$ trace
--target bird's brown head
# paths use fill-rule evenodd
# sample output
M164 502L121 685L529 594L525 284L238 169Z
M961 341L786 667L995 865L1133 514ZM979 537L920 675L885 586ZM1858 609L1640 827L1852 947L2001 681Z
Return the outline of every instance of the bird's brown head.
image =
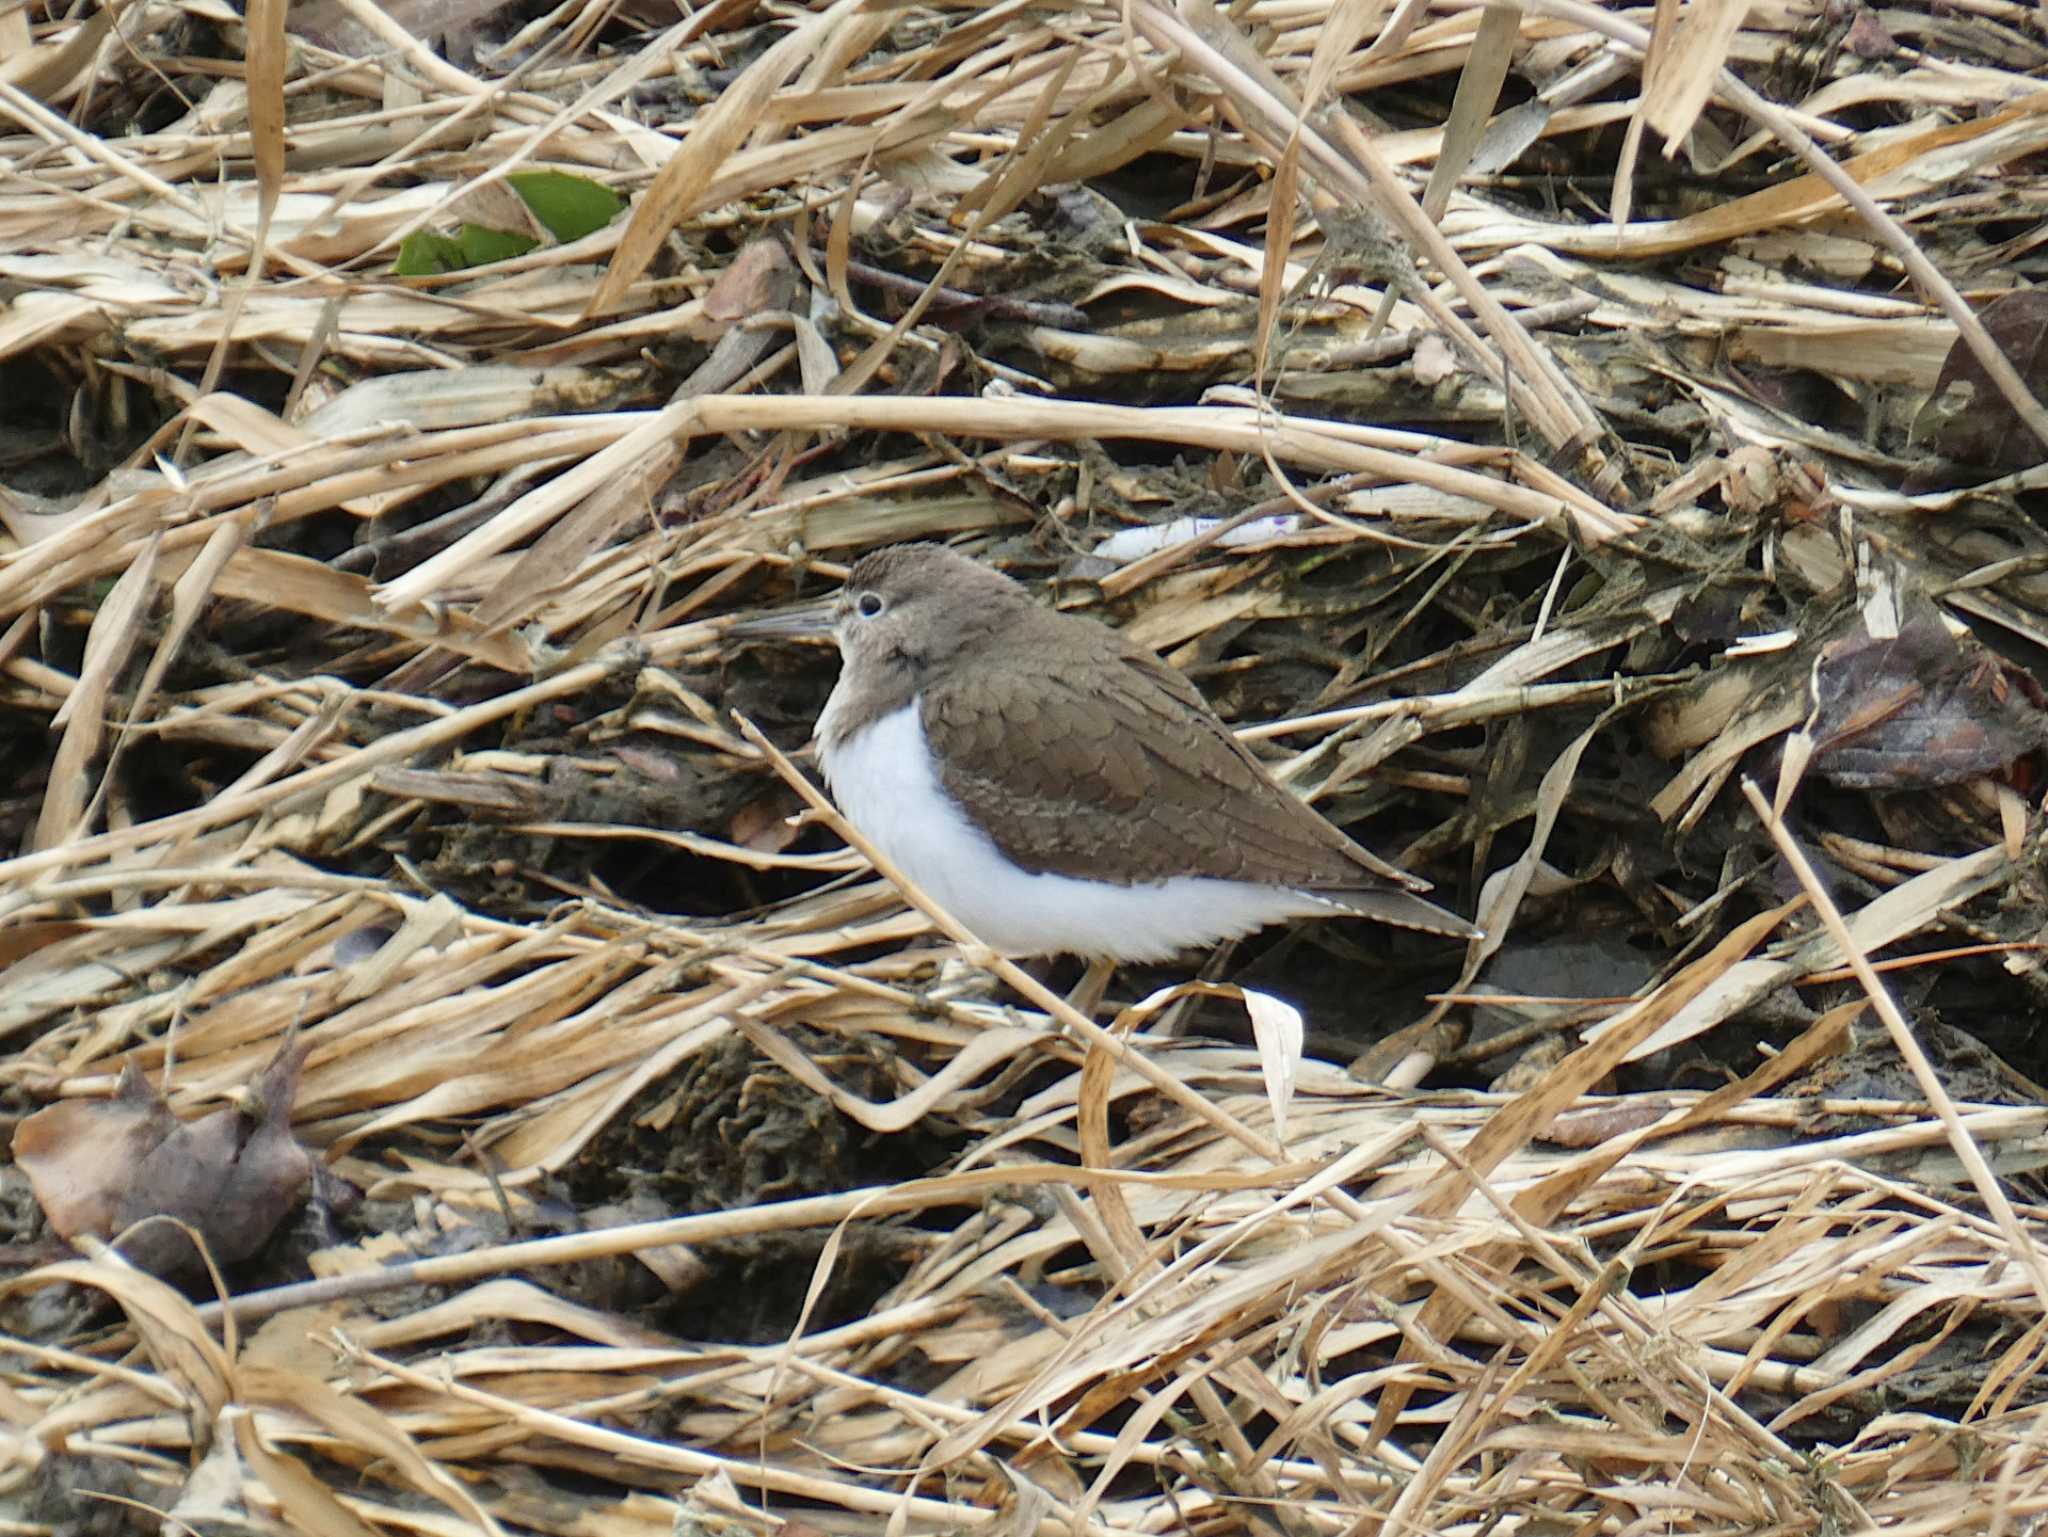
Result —
M832 611L833 632L847 665L875 676L904 673L916 679L987 642L1020 612L1034 607L1024 589L1009 578L941 545L918 543L890 547L865 556L855 564Z

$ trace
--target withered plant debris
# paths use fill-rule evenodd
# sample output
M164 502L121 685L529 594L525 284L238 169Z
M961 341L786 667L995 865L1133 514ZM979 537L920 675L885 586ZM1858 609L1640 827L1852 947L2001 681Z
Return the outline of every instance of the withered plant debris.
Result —
M291 1037L250 1087L247 1105L223 1108L190 1122L180 1121L133 1063L124 1069L112 1100L61 1102L34 1113L17 1125L11 1147L53 1229L65 1239L117 1240L126 1259L158 1275L188 1274L204 1265L194 1235L218 1264L233 1264L257 1252L304 1196L315 1175L316 1159L292 1136L291 1111L309 1046Z
M1920 598L1881 635L1872 635L1869 606L1853 611L1839 631L1819 645L1812 671L1813 716L1806 729L1816 742L1810 768L1835 783L1859 789L1896 790L1955 784L2009 769L2022 757L2048 744L2048 719L2040 684L2024 670L2002 661L1965 630L1954 632L1932 603Z
M2048 460L2048 450L1997 389L1975 352L1959 340L1951 349L1936 378L1934 391L1915 421L1915 437L1954 466L1988 475L2023 470ZM2032 289L1999 296L1980 311L1981 322L2000 352L2008 358L2037 397L2048 393L2048 294Z

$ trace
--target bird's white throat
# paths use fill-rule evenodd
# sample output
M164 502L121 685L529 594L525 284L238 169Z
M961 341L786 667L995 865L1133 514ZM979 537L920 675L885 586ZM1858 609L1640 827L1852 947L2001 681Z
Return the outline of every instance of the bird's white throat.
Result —
M1327 913L1334 904L1303 891L1192 875L1131 886L1026 870L1011 861L943 788L915 701L842 739L836 727L847 696L843 678L817 724L820 762L834 798L849 821L938 903L999 952L1015 955L1066 953L1131 961L1160 961L1189 948L1234 938L1281 919Z

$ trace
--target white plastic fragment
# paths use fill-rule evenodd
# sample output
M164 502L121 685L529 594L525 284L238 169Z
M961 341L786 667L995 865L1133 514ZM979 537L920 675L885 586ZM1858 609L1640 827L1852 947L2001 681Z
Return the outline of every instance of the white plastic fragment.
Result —
M1192 540L1228 520L1185 516L1157 525L1121 530L1096 545L1094 555L1121 565ZM1220 536L1215 542L1223 548L1259 543L1298 532L1303 519L1297 514L1285 514L1254 519Z

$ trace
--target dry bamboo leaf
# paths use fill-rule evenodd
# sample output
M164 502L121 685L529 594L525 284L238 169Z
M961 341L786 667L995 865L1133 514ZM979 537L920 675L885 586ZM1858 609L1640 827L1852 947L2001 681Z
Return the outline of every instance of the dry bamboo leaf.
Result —
M1550 1190L1541 1197L1541 1209L1560 1210L1616 1161L1641 1142L1674 1137L1697 1126L1710 1125L1740 1105L1763 1096L1841 1050L1849 1026L1868 1005L1860 999L1826 1012L1783 1049L1773 1053L1744 1078L1717 1088L1672 1118L1663 1115L1634 1133L1616 1137L1601 1131L1587 1138L1575 1130L1590 1117L1565 1116L1544 1135L1566 1146L1607 1143L1596 1163L1572 1165L1550 1177L1546 1184L1568 1184L1568 1190Z
M1994 787L2004 839L2003 846L2009 859L2016 862L2022 857L2028 822L2028 805L2024 797L2010 784L1998 782Z
M1495 1116L1465 1150L1471 1170L1485 1176L1506 1156L1551 1123L1564 1108L1634 1054L1640 1054L1643 1040L1711 994L1762 940L1802 904L1798 900L1753 916L1733 929L1711 951L1662 984L1646 998L1586 1034L1586 1043L1545 1076L1544 1082L1519 1097ZM1431 1204L1439 1213L1451 1210L1469 1194L1462 1172L1452 1171L1439 1179ZM1532 1213L1532 1220L1549 1220Z
M1472 981L1487 958L1499 952L1514 929L1516 913L1544 867L1544 857L1585 752L1604 725L1598 721L1568 744L1544 773L1536 792L1535 812L1529 845L1513 864L1486 877L1474 920L1485 936L1471 948L1460 987Z
M33 45L33 34L30 30L27 6L13 6L0 13L0 57L11 61L28 53Z
M1081 50L1070 50L1059 56L1018 131L1015 151L1002 158L982 182L959 199L953 221L978 230L1012 212L1044 184L1050 166L1068 145L1076 126L1087 119L1086 109L1054 119L1055 111L1081 60Z
M375 1458L385 1467L396 1472L417 1493L444 1506L473 1529L500 1537L503 1530L486 1509L450 1474L423 1456L416 1443L396 1422L359 1399L342 1395L326 1382L301 1373L260 1366L245 1366L236 1376L238 1402L310 1419L355 1452Z
M348 1002L382 993L400 971L424 950L441 948L460 937L463 931L463 913L446 894L438 894L425 903L408 902L404 906L404 920L397 932L382 942L372 954L351 968L352 974L338 995L338 1001Z
M378 1529L357 1516L302 1461L271 1448L260 1435L255 1415L239 1408L229 1420L237 1447L256 1480L277 1503L289 1529L316 1537L378 1537Z
M57 101L67 96L126 7L127 0L110 0L72 30L59 44L32 44L25 4L10 8L0 22L12 36L0 37L0 79L42 102Z
M513 640L503 630L517 616L534 611L542 594L556 590L625 523L650 512L654 492L671 475L682 456L685 440L646 442L641 453L608 479L598 484L582 502L552 524L475 609L473 622L484 637L493 642Z
M1617 228L1627 227L1632 208L1635 171L1650 98L1646 88L1639 96L1629 117L1616 167L1611 217ZM1666 58L1672 48L1679 16L1679 0L1655 0L1649 44L1643 56L1642 79L1646 81L1657 78L1667 70Z
M132 647L141 610L152 583L162 539L159 535L148 542L102 601L90 629L77 687L52 717L52 727L65 727L80 716L95 714Z
M835 0L826 10L809 17L748 66L692 124L690 135L634 206L604 278L585 310L586 318L617 308L629 287L649 265L672 229L700 205L712 180L750 135L764 128L767 104L812 54L862 12L864 0Z
M240 549L251 522L261 522L260 509L247 518L229 517L222 520L184 572L172 584L170 615L128 710L131 721L144 718L165 675L209 599L224 566Z
M217 1436L180 1490L174 1504L163 1513L166 1524L181 1530L206 1530L216 1522L223 1529L236 1529L248 1523L249 1513L244 1499L246 1470L231 1436Z
M366 1349L392 1351L410 1344L446 1339L505 1324L530 1325L559 1336L636 1352L673 1351L674 1338L658 1331L624 1323L614 1312L575 1304L523 1279L488 1279L441 1300L389 1319L356 1319L351 1332L352 1342ZM491 1196L487 1206L495 1210L498 1201Z
M696 413L696 402L684 399L651 416L570 471L524 495L480 527L403 576L377 589L373 600L386 611L412 608L480 561L531 537L588 497L606 508L612 505L609 494L622 480L629 486L643 485L650 462L664 460L672 463L687 441L687 429Z
M226 1347L201 1320L192 1303L166 1283L133 1267L104 1260L74 1260L55 1263L0 1281L0 1296L14 1296L49 1286L69 1284L104 1293L121 1308L158 1370L174 1382L171 1401L183 1406L199 1426L211 1426L232 1398L233 1364ZM234 1337L232 1328L226 1335L231 1346Z
M1313 112L1325 102L1338 68L1349 59L1357 45L1381 20L1387 10L1386 0L1337 0L1318 27L1315 47L1310 59L1303 91L1304 109Z
M1120 114L1069 141L1045 174L1045 184L1083 182L1102 177L1160 148L1191 120L1172 98L1155 95L1132 105Z
M1054 1193L1060 1211L1086 1245L1100 1271L1121 1290L1132 1291L1158 1273L1158 1264L1122 1190L1112 1182L1092 1190L1092 1200L1084 1200L1078 1190L1061 1190ZM1116 1071L1115 1057L1097 1044L1087 1054L1076 1090L1076 1123L1083 1166L1107 1171L1117 1164L1111 1140L1109 1114ZM1112 1028L1128 1043L1136 1027L1135 1011L1126 1011ZM1074 1413L1077 1424L1093 1418L1096 1411L1085 1405ZM1159 993L1138 1006L1139 1010L1157 1002Z
M194 401L187 409L188 417L226 435L257 457L284 460L295 450L311 447L318 439L317 434L302 427L291 426L253 402L225 392L211 392ZM360 516L371 516L381 509L376 498L354 498L342 505Z
M1438 154L1422 199L1422 208L1431 219L1440 218L1459 179L1466 173L1497 104L1519 34L1523 14L1516 4L1489 3L1482 9L1471 49L1461 74Z
M1664 139L1667 158L1675 155L1713 91L1716 76L1728 56L1730 46L1750 11L1750 0L1688 0L1670 47L1660 55L1661 68L1646 74L1643 87L1643 115Z
M88 769L105 733L105 703L137 639L143 613L153 593L157 562L163 535L153 535L106 596L90 628L78 682L52 718L52 726L64 728L51 769L51 784L36 825L32 848L55 848L78 834L92 785Z
M1781 747L1782 756L1775 791L1775 809L1782 814L1783 809L1789 805L1812 760L1815 744L1808 730L1802 729L1788 733Z
M242 547L232 551L214 582L217 594L265 604L342 625L427 640L519 676L532 670L533 660L527 645L515 635L485 632L478 617L458 613L393 615L378 604L374 590L365 578L283 551Z
M1254 353L1255 375L1263 381L1273 361L1271 351L1286 272L1286 258L1293 244L1296 216L1296 186L1300 139L1291 139L1275 167L1266 224L1264 256L1259 281L1259 298Z
M1874 899L1848 918L1849 930L1865 952L1880 950L1932 923L1943 912L1995 884L2005 863L2002 845L1946 860ZM1629 1052L1630 1061L1691 1038L1780 986L1841 963L1832 941L1824 934L1812 936L1788 957L1743 962ZM1584 1032L1590 1040L1616 1028L1619 1021L1635 1019L1636 1005Z
M834 392L841 374L836 350L808 317L793 316L793 326L798 354L802 392L809 395L824 395Z
M1020 1029L990 1029L980 1032L940 1070L898 1099L879 1105L853 1094L830 1080L811 1060L775 1030L741 1017L737 1025L766 1057L863 1126L886 1135L908 1130L948 1104L962 1090L988 1075L991 1070L1014 1061L1028 1049L1044 1043L1041 1031Z
M1745 754L1780 734L1797 728L1809 713L1806 701L1784 690L1754 691L1748 679L1737 685L1742 701L1739 712L1730 706L1729 698L1709 699L1701 717L1692 723L1695 728L1714 718L1726 707L1732 716L1722 730L1707 737L1705 749L1695 753L1650 803L1651 812L1666 821L1674 821L1680 833L1695 825Z
M78 921L64 920L32 923L14 922L0 930L0 970L9 967L46 946L87 933L88 926Z
M1497 174L1505 169L1564 118L1588 111L1573 105L1610 87L1630 71L1627 59L1615 51L1601 50L1546 85L1534 98L1494 118L1473 157L1470 169L1477 174ZM1616 115L1603 113L1596 121L1612 122ZM1622 113L1633 115L1627 107Z
M1429 7L1425 0L1399 0L1391 17L1364 56L1369 60L1387 54L1397 53L1408 41Z
M286 0L249 0L246 16L247 104L252 149L259 194L256 263L261 264L271 219L281 192L285 173L285 150Z
M1286 1142L1287 1116L1301 1064L1305 1038L1302 1014L1292 1006L1267 994L1248 989L1242 991L1242 1001L1251 1020L1267 1094L1273 1115L1276 1140Z
M1623 260L1643 260L1736 240L1810 220L1841 207L1840 196L1817 175L1807 174L1689 216L1619 229L1609 224L1572 227L1523 225L1498 231L1502 242L1533 240L1553 250ZM1846 161L1841 171L1879 196L1900 196L2035 152L2048 140L2048 95L2035 95L1978 121L1927 128Z

